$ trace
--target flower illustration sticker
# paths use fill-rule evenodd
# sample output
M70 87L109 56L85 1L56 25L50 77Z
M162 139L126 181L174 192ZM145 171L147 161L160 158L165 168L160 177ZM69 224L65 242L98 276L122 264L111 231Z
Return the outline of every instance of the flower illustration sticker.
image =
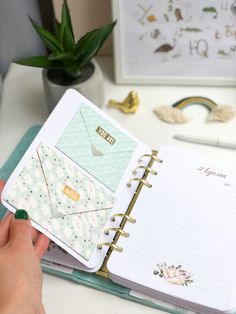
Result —
M154 269L153 273L154 275L158 275L161 278L165 279L169 283L181 286L187 286L192 283L194 282L192 278L192 274L188 273L187 272L186 270L182 269L182 267L181 265L175 266L174 265L168 266L165 262L162 264L157 264L157 269Z

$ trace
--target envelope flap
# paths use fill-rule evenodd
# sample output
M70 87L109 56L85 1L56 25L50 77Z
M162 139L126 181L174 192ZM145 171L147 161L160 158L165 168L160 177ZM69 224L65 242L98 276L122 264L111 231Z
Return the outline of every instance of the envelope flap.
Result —
M112 193L108 192L102 187L87 176L74 164L55 150L43 144L40 144L37 151L43 172L49 195L52 207L52 213L54 217L61 217L72 214L108 209L112 207L114 203L114 198Z
M81 156L81 155L85 155L102 156L106 154L128 152L133 151L135 145L131 145L129 137L115 127L108 121L98 114L88 106L81 104L80 108L71 121L70 124L66 129L58 141L57 146L59 149L66 148L76 149L76 147L79 147L77 154Z

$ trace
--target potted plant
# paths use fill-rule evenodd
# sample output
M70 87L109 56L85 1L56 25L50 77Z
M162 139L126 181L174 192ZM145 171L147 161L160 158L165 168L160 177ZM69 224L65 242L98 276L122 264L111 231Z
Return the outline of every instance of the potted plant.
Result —
M100 107L104 102L104 94L102 73L98 65L93 58L94 58L113 29L116 23L116 21L100 28L91 31L82 36L76 43L74 36L68 5L66 0L64 0L62 5L61 20L59 23L54 17L54 31L51 32L40 26L30 18L30 20L35 30L42 40L49 51L48 55L44 56L34 56L22 59L16 61L18 64L43 68L43 82L45 94L50 113L67 88L75 88L94 103Z

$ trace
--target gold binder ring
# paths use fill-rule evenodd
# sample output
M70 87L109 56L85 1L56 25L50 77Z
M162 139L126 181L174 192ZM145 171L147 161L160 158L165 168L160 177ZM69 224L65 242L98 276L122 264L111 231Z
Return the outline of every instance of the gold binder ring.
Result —
M141 156L138 160L138 162L142 162L142 158L145 157L149 157L155 160L160 163L164 162L155 155L151 154L145 154Z
M128 187L131 187L131 182L134 181L138 181L142 183L148 187L149 188L150 188L153 186L144 179L138 178L133 178L129 180L127 184Z
M119 213L117 214L113 214L110 219L110 220L114 222L115 221L115 217L120 217L124 218L124 217L126 218L128 222L132 223L136 223L136 219L135 219L130 216L126 214L123 214Z
M113 243L107 242L102 242L104 243L100 243L97 245L97 249L102 250L103 245L104 246L107 246L111 248L116 251L121 252L123 251L123 249L117 245Z
M137 166L133 171L132 173L136 175L137 173L137 169L144 169L151 173L151 174L156 175L157 175L157 172L151 168L150 167L142 166Z
M122 229L118 228L108 228L104 230L104 234L107 235L109 235L110 231L118 232L119 234L127 238L129 237L129 233L128 233Z

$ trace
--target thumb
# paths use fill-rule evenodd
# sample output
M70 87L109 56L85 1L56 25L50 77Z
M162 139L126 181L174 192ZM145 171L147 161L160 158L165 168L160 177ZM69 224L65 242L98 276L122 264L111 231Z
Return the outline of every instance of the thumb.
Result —
M5 184L3 180L0 180L0 196L1 198L1 193L3 189L4 185Z
M31 225L29 219L29 217L27 211L20 209L21 210L17 210L15 214L15 218L11 220L10 227L10 237L9 242L18 246L26 245L30 244L32 247L31 232Z

